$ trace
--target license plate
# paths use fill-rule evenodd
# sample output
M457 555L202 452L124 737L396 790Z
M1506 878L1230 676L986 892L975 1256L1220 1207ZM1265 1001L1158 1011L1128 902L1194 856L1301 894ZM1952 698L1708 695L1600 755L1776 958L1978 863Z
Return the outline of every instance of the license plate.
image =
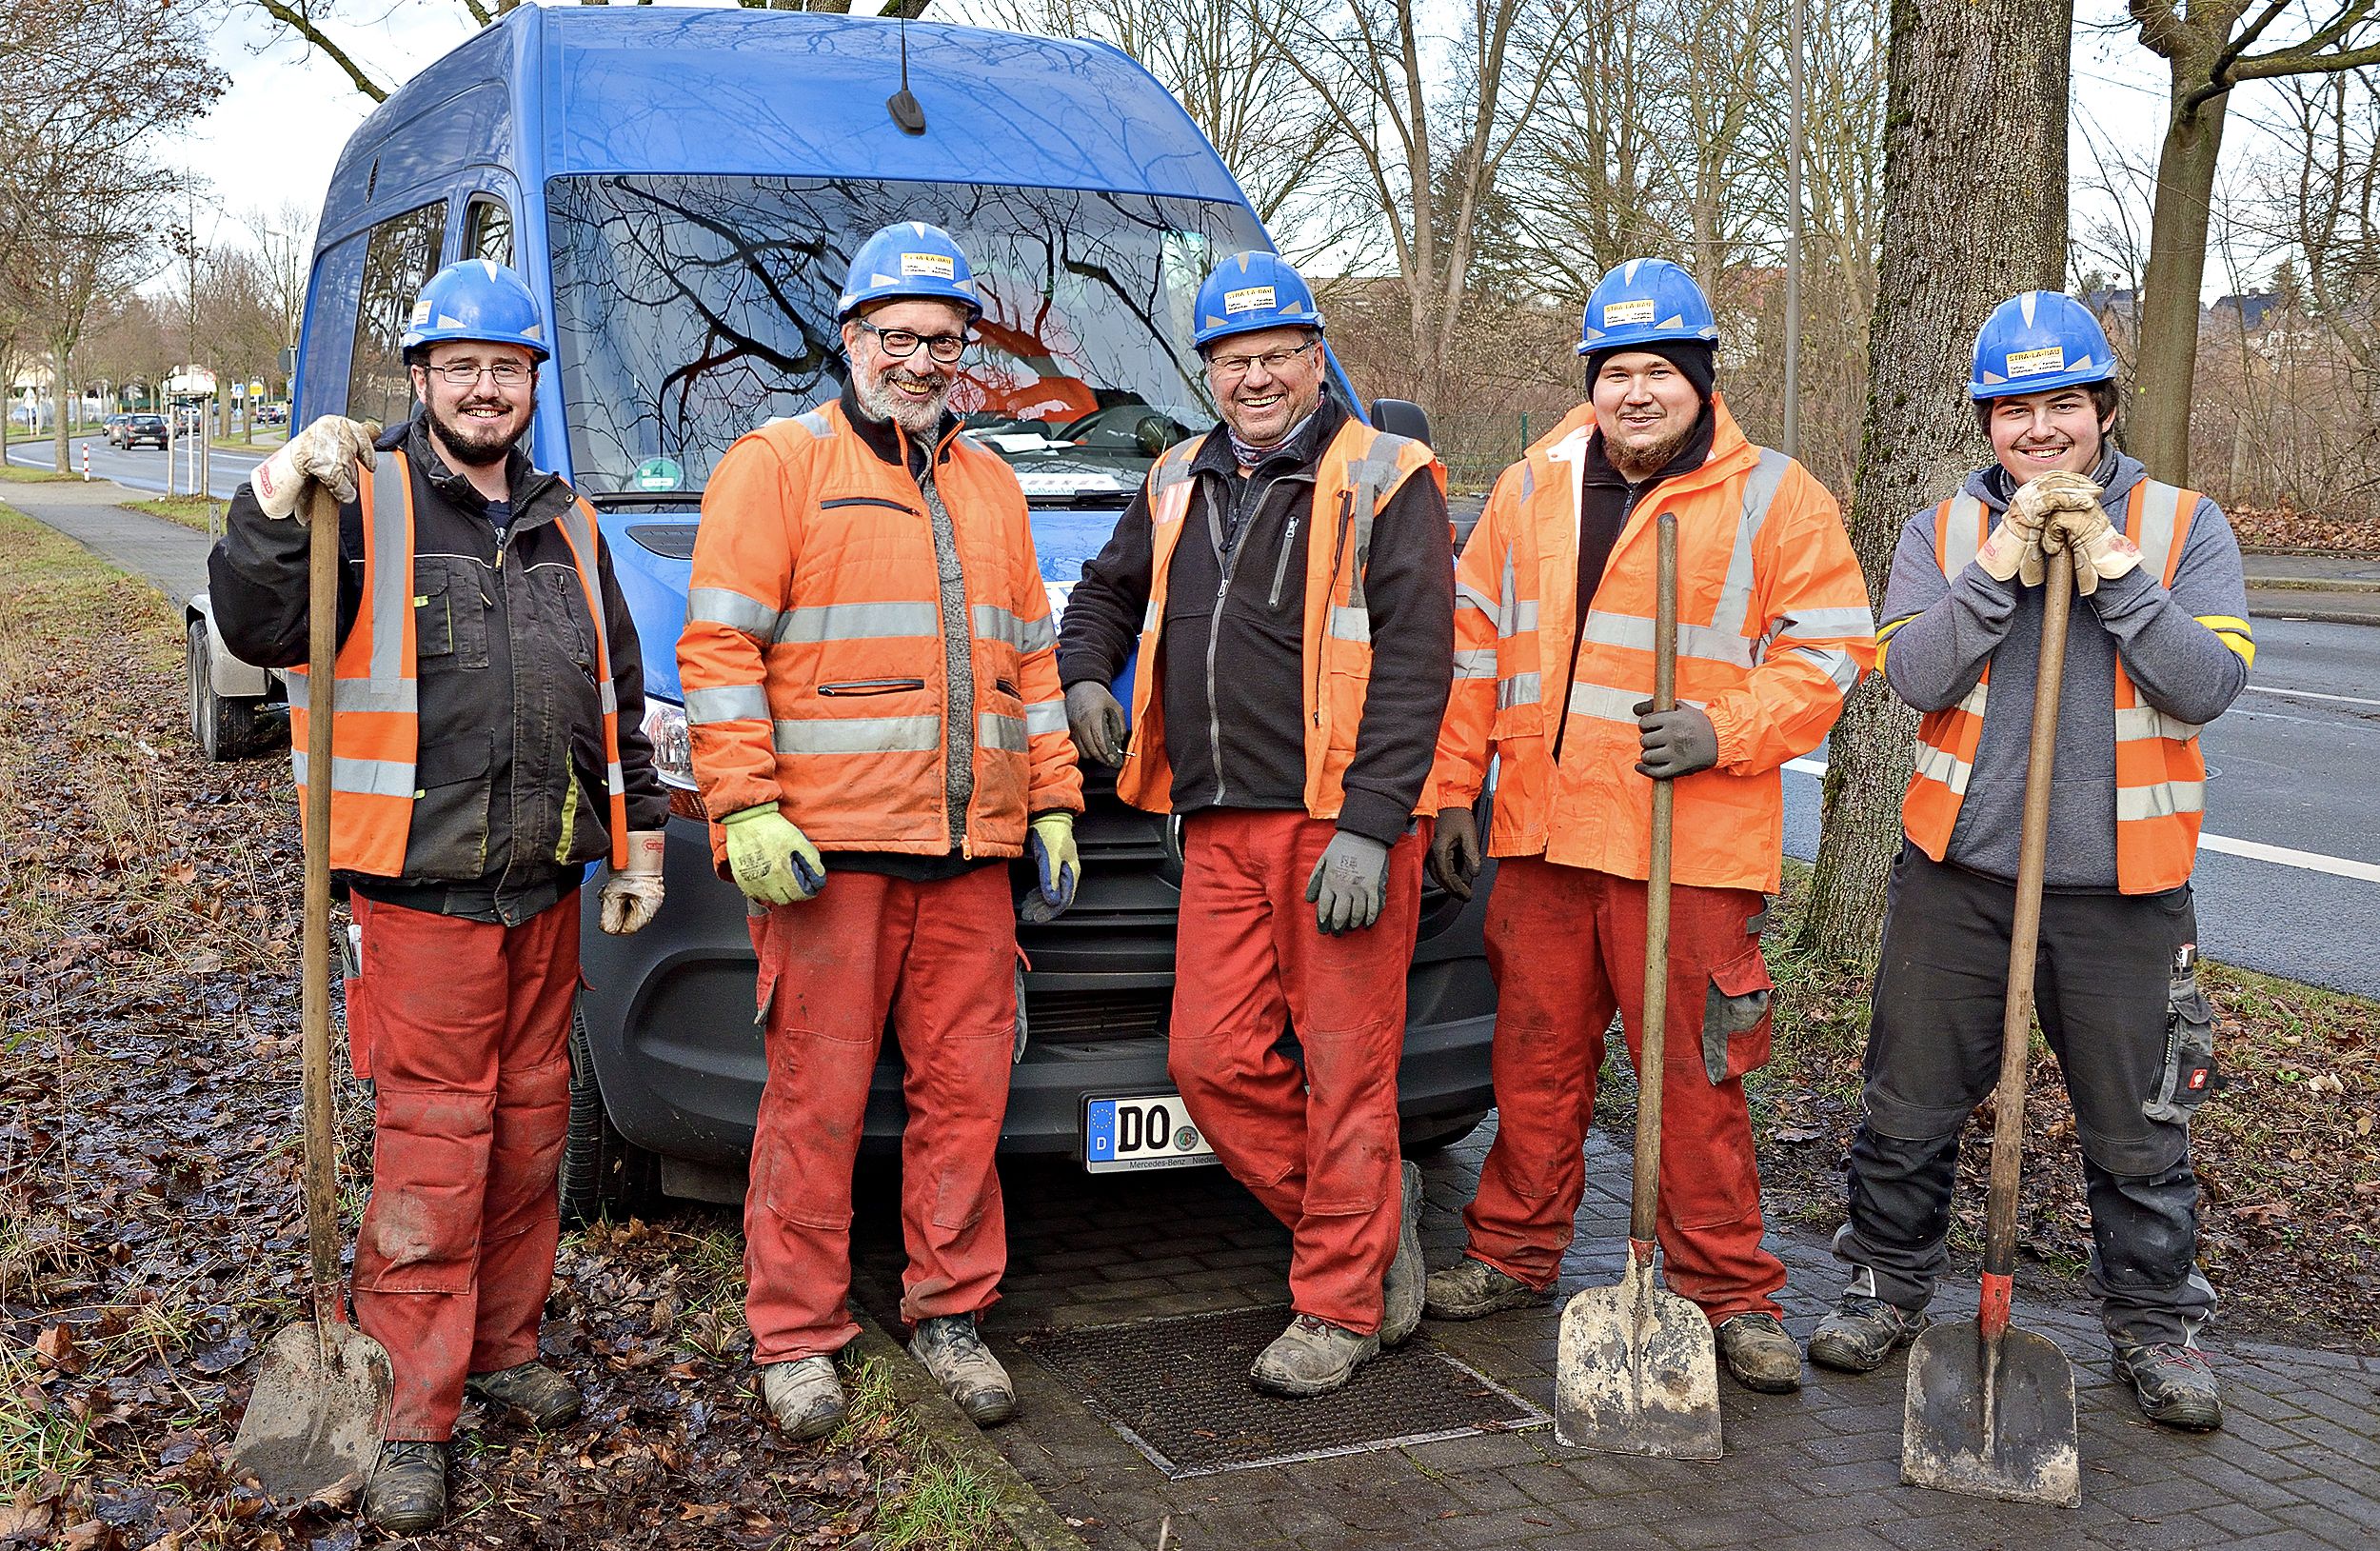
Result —
M1083 1159L1087 1171L1095 1173L1195 1166L1217 1162L1213 1149L1190 1120L1179 1094L1167 1094L1091 1099L1085 1100Z

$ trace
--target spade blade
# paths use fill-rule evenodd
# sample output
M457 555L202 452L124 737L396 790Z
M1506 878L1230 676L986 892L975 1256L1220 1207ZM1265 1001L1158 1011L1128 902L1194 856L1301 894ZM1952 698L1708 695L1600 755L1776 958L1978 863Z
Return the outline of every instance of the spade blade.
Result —
M379 1448L393 1385L389 1360L379 1342L345 1322L305 1322L283 1328L265 1348L251 1400L231 1449L238 1467L253 1474L274 1498L304 1500L333 1492L351 1476L358 1486L367 1481Z
M1653 1265L1633 1256L1618 1285L1582 1290L1571 1300L1562 1316L1557 1350L1556 1431L1558 1442L1578 1448L1691 1460L1718 1460L1722 1455L1715 1340L1708 1318L1690 1301L1656 1286Z
M1977 1321L1934 1324L1912 1347L1907 1384L1902 1476L1906 1483L2007 1501L2078 1507L2081 1494L2075 1393L2073 1366L2063 1350L2045 1337L2011 1325L1994 1344L1987 1342Z

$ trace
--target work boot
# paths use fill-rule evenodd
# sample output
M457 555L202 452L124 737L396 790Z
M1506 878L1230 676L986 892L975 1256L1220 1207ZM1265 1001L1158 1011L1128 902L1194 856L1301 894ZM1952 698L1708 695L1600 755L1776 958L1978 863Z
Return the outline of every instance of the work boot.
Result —
M1896 1350L1912 1342L1931 1325L1927 1313L1907 1311L1879 1299L1848 1292L1841 1297L1835 1310L1821 1320L1808 1342L1809 1360L1827 1368L1851 1373L1868 1373L1878 1367Z
M446 1443L428 1441L388 1441L382 1444L363 1501L365 1519L382 1530L394 1535L417 1535L435 1529L444 1520L446 1502Z
M1716 1343L1731 1374L1743 1387L1764 1393L1793 1393L1800 1388L1800 1352L1776 1317L1762 1311L1736 1315L1716 1325Z
M582 1402L579 1391L565 1376L535 1360L505 1369L467 1378L466 1392L526 1420L538 1430L548 1430L567 1424L579 1416Z
M847 1402L831 1357L815 1355L792 1361L765 1364L762 1370L762 1397L781 1430L793 1442L811 1441L832 1432L846 1418Z
M1432 1318L1453 1321L1473 1321L1504 1309L1542 1304L1550 1300L1550 1290L1540 1291L1479 1260L1465 1256L1450 1268L1428 1274L1425 1286L1425 1312Z
M2132 1385L2141 1410L2152 1422L2188 1431L2210 1431L2221 1427L2223 1417L2218 1382L2202 1351L2192 1345L2163 1342L2143 1343L2119 1340L2115 1341L2114 1376Z
M1258 1358L1251 1370L1250 1379L1258 1389L1290 1398L1308 1398L1335 1391L1346 1383L1357 1366L1378 1354L1379 1337L1359 1335L1313 1316L1299 1314Z
M1008 1374L982 1340L972 1314L932 1317L917 1322L908 1349L970 1421L980 1427L989 1427L1009 1420L1016 1412L1015 1393Z
M1418 1232L1423 1184L1418 1164L1408 1161L1401 1165L1401 1210L1399 1233L1395 1257L1386 1274L1383 1286L1383 1321L1378 1339L1382 1348L1394 1348L1407 1340L1418 1326L1423 1311L1425 1268Z

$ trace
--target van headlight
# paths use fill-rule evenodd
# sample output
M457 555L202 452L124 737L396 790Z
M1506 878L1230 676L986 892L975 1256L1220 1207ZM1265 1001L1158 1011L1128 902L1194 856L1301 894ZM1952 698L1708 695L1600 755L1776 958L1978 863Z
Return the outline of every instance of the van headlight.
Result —
M648 695L642 728L651 747L655 770L664 786L689 792L697 789L691 760L689 732L685 713L682 706Z

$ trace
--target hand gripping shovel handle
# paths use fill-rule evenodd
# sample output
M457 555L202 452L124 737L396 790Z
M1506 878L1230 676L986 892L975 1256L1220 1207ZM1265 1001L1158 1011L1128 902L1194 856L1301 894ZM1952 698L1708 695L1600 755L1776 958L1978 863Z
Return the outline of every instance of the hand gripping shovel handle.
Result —
M1674 817L1674 785L1669 779L1656 779L1652 796L1652 825L1647 885L1646 949L1639 1044L1638 1092L1629 1234L1633 1258L1649 1266L1654 1258L1663 1091ZM1657 558L1654 705L1656 711L1669 711L1676 706L1677 588L1677 526L1675 514L1664 510L1656 519Z
M2004 1008L2003 1039L1990 1173L1979 1322L1984 1340L1995 1342L2009 1326L2023 1139L2030 1035L2034 1007L2034 983L2063 666L2073 591L2073 556L2068 548L2048 557L2043 621L2020 835L2020 849Z
M336 499L317 484L308 512L309 539L307 770L304 809L304 908L302 945L302 1035L305 1191L314 1315L323 1328L344 1322L339 1258L335 1137L329 1043L329 839L338 601L340 518Z

